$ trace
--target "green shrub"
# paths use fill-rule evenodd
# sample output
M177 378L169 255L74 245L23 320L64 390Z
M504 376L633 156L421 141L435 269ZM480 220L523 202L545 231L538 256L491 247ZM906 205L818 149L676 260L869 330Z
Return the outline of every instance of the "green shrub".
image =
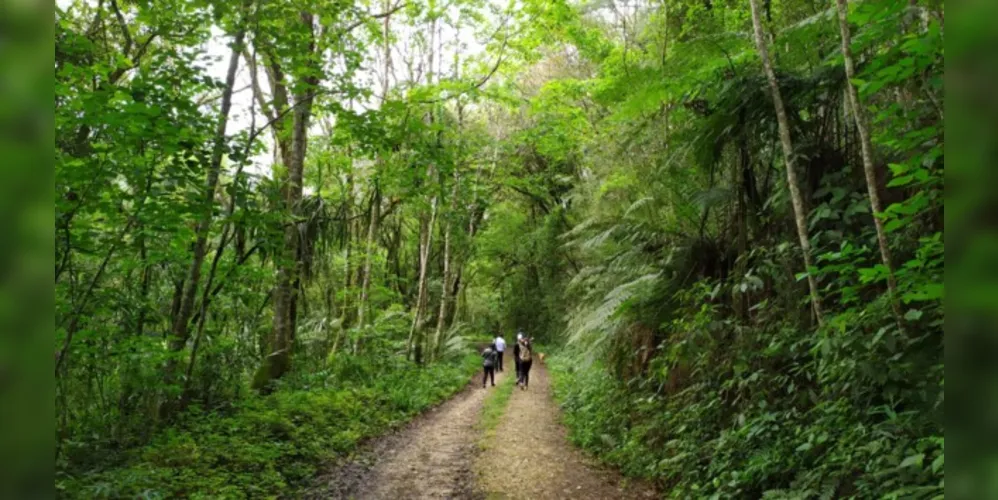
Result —
M419 412L461 390L479 366L478 356L472 354L456 362L417 367L403 362L384 364L380 373L372 373L364 358L346 360L340 365L351 368L332 373L348 373L358 378L331 380L321 387L307 390L285 387L267 397L252 396L240 401L229 415L207 414L192 408L176 426L163 430L145 447L125 453L121 466L60 475L56 481L58 496L68 498L106 498L129 497L158 498L256 498L286 495L307 484L322 463L352 450L362 441L403 423Z

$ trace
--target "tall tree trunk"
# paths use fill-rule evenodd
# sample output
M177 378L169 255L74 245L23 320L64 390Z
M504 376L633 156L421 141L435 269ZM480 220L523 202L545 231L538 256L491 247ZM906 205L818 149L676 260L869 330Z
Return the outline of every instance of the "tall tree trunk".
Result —
M855 75L855 67L851 49L851 37L848 21L848 0L836 0L846 78L846 91L860 140L861 152L869 198L882 261L888 270L887 281L891 304L898 325L902 327L902 313L898 296L892 256L888 243L883 221L880 216L883 211L873 159L872 145L863 110L859 101L858 93L853 82Z
M230 228L227 224L224 230L210 267L207 281L203 291L195 336L185 374L179 406L181 411L187 407L193 395L193 374L196 363L200 345L203 338L206 321L211 299L211 289L217 270L218 265L229 241Z
M179 307L172 321L171 334L168 344L171 353L177 353L185 348L190 334L189 324L200 282L201 270L207 250L207 244L214 206L214 198L218 183L225 143L225 133L231 106L235 80L245 36L245 28L240 28L235 37L232 47L218 121L216 128L211 159L207 171L200 218L195 229L196 239L193 251L193 256L185 286L179 302ZM177 356L171 356L166 366L166 385L174 384L178 363ZM170 409L164 408L168 414Z
M413 352L416 363L421 365L425 339L423 328L423 314L427 306L428 297L427 284L427 270L437 209L437 196L433 195L431 202L431 212L428 219L425 213L420 216L419 275L416 309L414 316L407 349L407 356ZM437 18L435 15L431 20L428 60L427 85L433 85L435 76L434 68L437 33ZM427 181L431 183L436 175L432 161L427 169ZM435 120L435 104L427 114L425 119L432 125Z
M278 271L274 295L274 323L269 342L269 352L253 378L252 386L255 390L266 391L270 381L279 378L291 369L291 355L295 334L295 308L301 263L299 253L298 218L303 191L303 170L306 153L308 126L318 80L317 59L322 55L315 50L314 17L310 12L300 12L300 19L308 34L308 70L294 96L291 150L287 172L285 195L285 212L291 219L285 222L284 246L276 262Z
M806 223L806 213L798 182L795 166L795 161L788 119L779 87L769 54L761 20L758 0L750 0L750 4L756 45L759 53L768 82L778 122L780 138L786 170L789 190L794 211L795 220L806 270L813 311L819 325L823 325L823 314L816 279L811 271L812 267L811 246Z
M141 306L137 320L136 329L136 337L143 337L148 311L148 301L149 291L152 279L153 267L148 260L146 236L141 225L139 229L140 233L139 236L140 258L143 264L142 280L140 287ZM151 172L146 182L144 198L150 191L153 177Z
M737 205L738 240L738 257L735 269L736 280L740 281L744 279L748 265L748 238L747 207L746 198L748 197L747 170L751 168L747 139L744 133L739 136L739 165L735 172L732 184L741 188L736 188ZM735 307L737 317L743 320L748 319L748 290L736 292Z
M477 220L479 211L476 204L472 204L469 211L469 220L467 232L468 236L468 246L460 257L454 282L451 293L452 302L456 303L451 322L451 325L460 320L460 313L465 312L467 304L466 296L467 282L463 272L465 263L469 260L477 227Z
M417 363L422 362L422 329L423 313L427 305L427 273L430 250L432 243L432 233L436 218L437 200L435 195L431 202L431 212L428 218L424 213L421 217L419 249L419 275L416 308L410 333L407 349L407 356L414 352Z
M366 312L368 305L371 274L372 255L375 251L377 233L379 229L381 196L379 186L377 180L375 180L375 188L372 194L372 200L370 206L370 216L365 248L365 257L362 275L361 287L358 311L358 326L364 327L367 321Z
M456 211L458 190L459 176L457 169L455 168L450 204L449 203L448 219L445 223L444 230L443 267L441 290L440 304L435 332L433 342L433 358L439 357L441 350L441 341L447 315L448 307L451 297L450 293L451 273L451 230L452 224L450 219L454 217Z
M350 296L353 283L353 269L351 261L352 257L352 247L354 235L352 220L353 216L354 192L355 187L353 169L352 148L348 147L348 167L346 185L347 192L345 201L346 205L345 217L347 222L344 225L346 233L345 236L346 247L344 267L344 282L343 286L344 296L341 306L341 317L340 323L341 329L345 329L349 326L351 303Z
M210 267L208 277L204 288L196 321L197 326L189 360L185 373L183 388L179 405L181 410L186 409L193 395L193 374L199 350L204 334L204 330L211 301L215 294L219 292L221 284L213 290L212 289L219 263L228 245L235 234L237 259L235 265L240 265L244 256L238 244L238 235L239 229L236 222L228 222L224 227ZM235 212L237 201L236 189L252 147L252 141L248 141L241 154L242 159L233 177L233 189L225 215L225 219L231 221ZM256 130L255 106L251 104L250 110L251 118L249 133L251 137Z
M374 191L371 198L368 233L365 248L364 263L361 275L361 288L358 309L358 326L365 327L368 319L366 313L369 306L369 291L371 280L371 262L376 248L380 219L381 196L377 170L384 164L386 153L382 152L378 156L375 166L374 181ZM383 58L384 56L382 87L382 105L386 102L388 98L391 64L390 39L390 15L385 15L383 23ZM362 341L360 336L354 346L354 352L356 353ZM387 0L384 3L384 11L389 12L390 6Z

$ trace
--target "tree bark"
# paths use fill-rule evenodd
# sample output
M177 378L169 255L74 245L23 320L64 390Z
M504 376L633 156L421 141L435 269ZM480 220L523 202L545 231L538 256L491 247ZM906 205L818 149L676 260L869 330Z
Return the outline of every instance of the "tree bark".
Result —
M788 182L788 186L794 211L795 221L806 270L813 311L818 324L823 325L823 314L816 280L812 272L811 246L806 223L806 212L799 187L795 166L795 160L788 119L779 87L769 54L762 24L758 0L750 0L755 41L768 82L778 122L780 140L783 152Z
M846 91L860 140L861 152L869 198L882 261L887 269L887 281L891 304L897 324L903 329L901 305L899 301L892 257L881 215L883 211L873 159L872 145L864 114L860 104L857 91L853 81L855 77L855 67L851 49L851 37L848 21L848 0L836 0L841 38L841 44L846 76Z
M421 361L422 329L422 315L427 305L427 272L430 249L432 244L432 233L436 218L437 198L434 196L431 202L431 213L428 219L425 214L421 216L419 251L419 275L416 308L410 333L407 350L407 356L414 351L417 363Z
M358 326L365 327L367 319L366 310L369 305L369 291L371 279L371 269L372 255L375 251L380 220L381 196L377 170L374 174L374 187L370 207L370 216L361 281L361 289L358 310ZM391 57L389 36L390 32L390 14L384 17L383 26L383 36L384 40L383 53L384 58L382 88L382 104L387 101L391 66ZM374 169L379 168L384 162L384 153L380 153ZM354 352L356 353L361 343L360 337L354 345ZM384 3L385 12L389 12L390 7L387 0Z
M744 280L748 263L748 235L747 210L748 184L744 181L749 177L747 172L751 167L747 138L744 132L739 136L739 165L731 185L736 186L737 206L738 259L735 267L736 283ZM738 319L744 320L748 319L749 295L747 291L736 291L735 302L735 308ZM744 114L741 125L744 126Z
M168 345L171 353L177 353L185 348L190 334L189 323L200 283L201 270L207 250L207 241L212 220L215 193L217 188L225 142L225 131L231 107L234 85L245 36L245 28L240 28L235 37L232 47L218 122L216 129L212 154L205 180L205 189L200 218L195 229L196 239L193 251L193 256L184 290L181 296L177 313L173 318L170 337ZM169 386L174 383L178 361L174 355L168 361L166 367L166 382Z
M376 246L376 236L379 229L381 196L379 187L377 181L375 181L375 187L370 207L370 217L365 252L365 257L362 275L360 296L358 310L358 326L363 327L367 324L366 309L368 308L369 292L371 277L372 254L374 253Z
M427 274L428 262L432 245L432 234L437 212L437 198L435 194L431 200L431 212L429 218L422 214L420 220L419 269L419 276L416 309L408 341L407 356L414 351L416 364L421 364L425 337L422 330L423 314L427 306ZM434 82L434 67L437 32L437 18L433 17L431 22L428 58L427 84L431 86ZM435 169L432 162L427 168L427 180L431 181L435 176ZM435 109L431 108L427 114L426 118L432 126L435 120Z
M353 226L352 222L348 222L344 225L346 232L346 249L344 269L344 290L346 295L342 304L343 315L341 323L345 329L349 320L350 289L353 285L352 248L354 236ZM345 203L347 204L345 214L347 221L352 221L353 217L355 184L354 180L353 169L352 149L348 147L347 152L349 157L346 185L347 190Z
M433 344L433 355L434 359L440 355L441 349L440 343L443 333L448 307L450 300L451 264L451 222L449 219L445 222L444 231L443 268L440 304ZM455 215L458 190L459 174L455 167L448 217L451 218Z
M252 387L259 391L266 391L270 381L280 378L291 369L291 352L295 335L295 308L298 278L301 266L299 253L298 218L303 191L303 169L307 146L308 125L314 100L314 91L318 83L317 58L322 55L315 51L314 16L307 12L300 12L300 19L308 34L308 70L294 96L291 150L288 160L284 212L290 216L291 223L285 225L283 250L277 260L278 271L274 296L274 323L269 342L269 352L254 377Z

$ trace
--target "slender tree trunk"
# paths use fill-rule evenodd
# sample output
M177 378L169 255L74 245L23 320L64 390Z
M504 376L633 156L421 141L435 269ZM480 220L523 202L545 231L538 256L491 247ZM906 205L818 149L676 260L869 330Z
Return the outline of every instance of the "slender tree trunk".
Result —
M846 76L846 91L860 140L861 152L869 198L882 261L887 269L887 281L891 304L898 324L902 326L902 313L898 295L892 257L881 215L883 211L873 159L872 145L865 118L853 80L855 76L855 67L851 49L851 37L848 21L848 0L836 0L841 38L841 44Z
M346 206L345 214L346 222L344 226L346 232L344 240L346 245L345 252L343 292L344 296L341 306L340 329L348 328L350 321L351 299L351 289L353 285L352 248L354 234L352 220L353 216L355 183L353 169L352 149L349 145L346 150L348 155L345 202Z
M463 252L460 258L454 283L451 294L452 300L455 304L455 308L451 323L452 324L460 320L462 312L466 312L467 302L466 295L467 283L468 279L464 274L464 264L469 260L471 253L471 246L473 243L477 227L477 207L473 204L469 212L469 222L467 231L469 243L469 247Z
M811 246L806 223L806 213L795 169L795 161L788 120L781 94L769 54L761 20L758 0L750 0L751 11L756 45L759 53L768 82L778 122L779 132L784 158L788 182L788 186L794 211L795 220L807 274L813 311L819 325L823 325L823 314L816 279L811 271L813 267L811 255Z
M402 238L403 222L401 217L399 217L391 243L388 260L391 261L394 271L396 289L404 302L408 294L408 289L404 286L406 280L402 265L403 255L402 248Z
M217 248L211 264L208 276L201 299L199 311L196 319L197 327L187 368L185 372L184 385L181 395L180 406L181 410L185 409L193 396L192 382L198 354L203 337L209 307L212 299L219 291L224 282L213 290L212 287L214 283L218 266L224 253L234 234L240 232L235 222L230 222L225 225ZM231 221L236 209L237 198L235 189L244 168L252 146L252 142L248 142L243 149L241 156L244 160L240 163L233 177L233 190L224 219ZM256 132L255 106L250 106L251 122L249 132L251 136ZM245 257L238 243L238 235L236 235L237 243L235 250L238 258L234 266L239 266Z
M452 224L450 220L445 221L444 234L443 267L440 304L433 344L433 353L435 358L439 356L441 349L440 343L445 325L449 303L451 300L450 288L451 278L451 230ZM455 169L448 216L450 219L455 215L457 203L459 176L458 171Z
M168 345L171 352L175 353L185 349L189 336L189 322L194 310L194 304L200 282L201 270L207 250L207 244L214 206L214 198L218 183L225 143L225 132L231 106L235 80L245 36L245 28L240 28L233 42L219 116L215 134L212 155L206 176L204 197L202 203L200 218L195 229L196 239L193 251L193 256L184 290L181 296L177 313L173 318L170 337ZM168 361L166 367L166 382L169 386L174 383L178 361L174 355ZM164 409L169 413L168 405Z
M225 249L228 244L230 227L226 226L211 264L206 284L203 290L199 315L197 321L195 336L185 374L179 407L181 411L188 406L193 394L192 385L193 373L200 345L203 338L207 315L211 300L210 291L216 275L217 268Z
M279 378L291 369L291 353L295 336L295 308L298 280L301 265L299 251L298 218L303 191L303 170L306 153L308 126L318 80L317 58L321 56L315 49L314 28L314 17L311 13L301 12L300 19L308 34L309 69L294 97L291 153L287 170L285 197L285 213L291 217L285 225L283 250L277 261L278 272L274 296L274 323L270 340L269 352L254 377L252 385L255 390L266 391L270 381Z
M733 186L742 186L736 189L737 197L738 251L739 255L735 272L737 281L743 280L748 266L748 232L746 199L748 195L748 186L745 180L747 176L746 171L751 167L747 139L744 133L739 137L739 166L734 175ZM739 318L743 320L748 319L748 290L736 292L736 311Z
M380 191L377 181L375 181L375 186L370 207L370 216L366 242L365 257L362 275L361 287L358 311L358 326L363 327L366 325L366 309L368 308L369 292L371 277L372 254L374 253L377 244L376 237L379 229L380 209L381 200Z
M369 291L371 280L371 265L377 242L377 234L379 229L381 196L377 170L374 174L374 191L371 198L369 225L365 250L364 263L361 275L361 287L358 311L358 326L365 327L367 319L366 311L369 306ZM391 68L390 36L390 15L384 17L383 26L383 58L384 56L382 87L382 104L387 103ZM375 164L375 170L379 168L385 161L384 152L378 155L378 160ZM354 345L354 353L358 350L361 340L360 337ZM384 3L384 9L388 13L390 6L387 0Z
M427 273L430 250L432 243L432 233L436 218L437 200L435 195L431 202L431 215L427 218L425 214L421 216L419 252L419 275L416 308L410 333L407 350L407 355L414 351L416 361L421 363L422 357L422 329L423 313L427 305Z
M431 213L428 219L424 213L420 218L419 273L416 309L414 316L407 349L407 357L413 350L416 363L421 365L425 338L423 331L423 314L427 306L428 297L427 284L427 274L428 262L432 245L432 236L437 210L437 196L433 195L431 202ZM431 20L428 60L427 84L432 85L435 77L434 68L437 33L437 16ZM436 175L434 167L431 162L427 169L427 181L431 182ZM427 114L426 118L432 126L435 120L435 106Z

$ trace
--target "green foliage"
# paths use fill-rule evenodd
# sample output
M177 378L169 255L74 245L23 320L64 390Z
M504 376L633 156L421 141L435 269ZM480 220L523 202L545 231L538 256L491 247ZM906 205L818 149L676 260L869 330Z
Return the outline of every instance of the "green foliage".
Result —
M582 264L559 291L565 303L565 347L550 363L572 441L628 473L655 481L672 498L933 498L941 495L944 482L943 379L942 117L936 104L942 87L942 37L932 8L884 2L856 3L854 52L862 54L859 87L876 151L886 225L903 317L894 317L886 287L889 274L879 255L852 114L842 113L844 76L834 9L819 12L798 3L766 4L777 66L778 83L787 106L809 215L807 220L816 267L802 270L786 187L779 170L775 115L753 45L737 32L750 30L745 6L667 3L643 13L662 22L633 28L606 28L618 41L610 57L596 61L595 77L580 82L573 73L561 77L575 88L587 89L574 97L580 109L594 98L599 110L586 115L594 124L577 142L589 145L571 192L573 227L560 235L569 256ZM826 310L824 328L810 319L802 280L809 272L818 279Z
M174 497L205 498L269 497L289 494L294 488L306 486L320 465L348 453L364 440L404 423L414 415L447 398L467 385L469 375L479 369L479 358L473 354L455 363L416 368L398 359L390 368L375 359L340 358L327 375L309 390L288 388L265 397L252 397L238 402L221 416L194 408L183 417L180 424L159 434L146 446L130 451L116 467L97 471L79 471L58 476L56 483L60 496L68 498Z
M282 2L198 2L157 4L76 0L59 4L56 17L56 277L56 463L66 495L139 496L146 490L165 496L263 496L280 494L281 484L298 484L322 460L451 394L466 371L453 369L473 348L471 336L488 328L468 314L470 273L460 276L474 253L473 233L494 195L486 187L482 153L495 142L483 132L485 121L464 110L481 97L479 70L491 53L460 60L461 74L442 71L441 41L422 36L432 26L467 30L467 18L484 23L484 5L476 0L442 6L415 2L389 16L376 16L375 6L354 2L319 2L305 6ZM357 70L377 65L386 44L435 62L431 79L422 68L405 76L399 61L393 84L382 97ZM414 368L413 344L432 349L441 364ZM419 287L419 240L429 234L427 275ZM425 345L434 326L442 303L439 345ZM439 217L425 228L418 223L430 206L437 206ZM420 287L427 290L422 318L413 317ZM342 416L343 433L332 432L326 413ZM276 392L268 400L255 397L249 388ZM233 84L224 77L230 57L235 64ZM450 254L440 251L449 230ZM305 412L292 422L283 412ZM218 469L218 475L198 477L206 469ZM437 271L447 261L451 275Z
M765 31L787 113L814 266L803 267L769 84L761 67L748 6L740 2L580 2L525 0L515 9L469 0L454 3L408 2L388 17L359 2L138 3L74 1L59 7L55 21L57 468L60 495L78 497L285 497L307 482L317 466L452 394L480 364L468 354L500 332L511 339L519 328L546 345L566 347L550 362L573 441L631 474L651 479L674 498L931 497L942 493L944 456L942 331L944 287L943 13L938 2L867 1L850 4L856 79L846 82L835 5L796 1L762 2ZM872 138L873 178L885 210L872 214L855 112L844 97L849 82L860 90L860 118ZM236 55L243 91L219 80L223 64L205 47L225 50L241 36L246 47ZM815 278L825 307L823 327L811 317L804 278ZM494 425L512 390L508 381L488 399L485 426ZM883 263L873 217L881 218L894 262ZM474 54L462 39L473 33L485 48ZM227 91L236 96L231 111L222 104Z

